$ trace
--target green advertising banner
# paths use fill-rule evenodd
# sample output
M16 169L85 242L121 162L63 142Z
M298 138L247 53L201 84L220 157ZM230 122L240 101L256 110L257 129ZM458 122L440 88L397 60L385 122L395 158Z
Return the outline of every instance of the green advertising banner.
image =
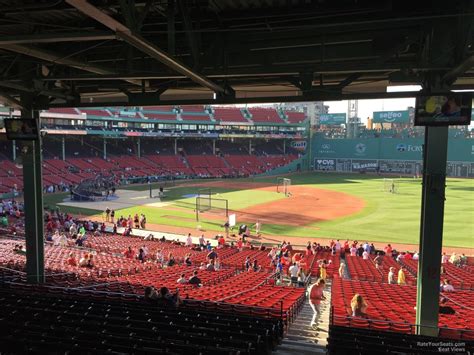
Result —
M423 157L423 148L424 140L420 138L399 139L395 138L344 139L323 139L318 137L313 140L313 155L315 158L350 159L372 159L389 160L412 161L422 161ZM455 162L474 162L474 139L456 138L450 138L448 142L448 161Z
M338 125L345 124L346 122L346 113L335 113L333 114L321 114L319 117L319 121L321 125Z
M373 122L376 123L409 123L409 113L408 109L403 111L389 111L373 112Z

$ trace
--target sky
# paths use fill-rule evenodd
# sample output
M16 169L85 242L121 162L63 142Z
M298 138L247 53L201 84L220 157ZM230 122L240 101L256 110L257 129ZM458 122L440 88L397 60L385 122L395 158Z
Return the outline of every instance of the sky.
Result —
M414 107L415 103L415 98L402 98L398 99L384 99L362 100L358 100L358 117L360 117L362 123L366 123L368 117L373 117L373 112L378 111L391 111L406 110L409 106ZM348 101L327 101L323 103L329 106L329 113L348 113Z

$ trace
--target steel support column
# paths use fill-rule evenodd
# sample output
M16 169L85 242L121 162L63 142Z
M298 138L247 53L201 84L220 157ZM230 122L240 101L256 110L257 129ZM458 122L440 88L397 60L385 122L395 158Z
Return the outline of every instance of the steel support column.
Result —
M36 141L25 141L22 148L23 170L24 198L25 226L26 246L26 263L27 281L30 283L44 283L44 240L43 217L42 180L41 138ZM35 118L38 122L38 128L40 124L38 111L31 110L31 101L29 95L23 95L21 101L25 108L21 110L21 118Z
M213 138L212 143L213 155L216 155L216 140L214 139Z
M447 157L448 127L427 127L425 132L423 181L422 192L422 202L420 232L420 249L418 267L416 322L419 326L416 334L431 336L437 336L438 332L440 269L441 262L445 192Z
M175 138L174 145L174 154L177 155L178 153L178 146L177 148L178 143L178 139L176 138Z
M66 149L65 142L65 138L63 135L62 139L61 144L62 142L62 160L65 161L66 159Z
M13 161L16 161L16 142L14 139L12 142L12 157Z
M107 158L107 142L105 138L103 140L103 159L106 160Z
M141 138L139 137L137 137L137 157L140 158L141 158Z

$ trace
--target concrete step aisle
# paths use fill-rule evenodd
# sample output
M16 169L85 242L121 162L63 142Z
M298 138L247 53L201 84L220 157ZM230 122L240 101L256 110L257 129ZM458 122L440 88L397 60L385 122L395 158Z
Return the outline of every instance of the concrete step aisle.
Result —
M321 315L317 322L317 328L311 328L310 325L313 313L312 309L307 301L298 315L296 319L290 326L283 340L274 353L278 355L300 354L304 355L317 354L326 354L326 348L329 324L330 302L330 284L327 283L324 294L327 299L321 303Z

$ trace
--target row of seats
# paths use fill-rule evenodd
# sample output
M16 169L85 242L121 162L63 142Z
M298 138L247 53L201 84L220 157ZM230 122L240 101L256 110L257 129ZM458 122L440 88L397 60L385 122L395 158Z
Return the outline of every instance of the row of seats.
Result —
M79 117L82 115L92 119L97 117L134 118L156 120L178 121L178 113L181 120L188 121L207 121L211 122L211 116L214 121L223 122L247 123L250 122L244 115L241 109L236 107L211 107L212 116L205 107L200 105L192 105L188 106L154 106L144 107L143 110L135 111L125 110L119 107L115 108L56 108L43 112L42 115L46 117L56 117L61 114L66 115L74 115ZM270 107L255 107L242 110L250 112L249 120L259 123L301 123L306 119L306 115L302 112L278 110Z
M468 289L474 290L474 274L472 269L468 266L459 267L454 265L450 263L442 264L445 273L441 275L441 279L449 279L451 284L456 288L461 289ZM401 259L401 263L412 273L417 276L418 266L418 261L410 259Z
M185 157L177 155L147 155L141 158L133 156L124 156L110 157L106 160L97 157L85 158L70 158L65 161L57 159L44 159L43 164L43 179L45 185L77 184L83 180L93 178L97 172L118 174L126 178L131 177L142 177L159 175L164 176L175 176L179 175L188 176L196 175L208 177L218 177L257 174L285 165L297 158L294 154L271 156L231 155L224 157L212 155L192 155ZM22 177L23 173L22 169L9 160L2 160L0 167L0 193L9 192L15 187L20 190L23 185Z
M342 280L336 275L333 280L331 293L332 313L332 324L339 326L346 326L368 328L368 327L381 330L389 330L413 334L415 321L416 287L407 285L403 286L356 280ZM455 299L448 305L456 311L455 315L445 314L439 314L439 328L455 329L456 334L449 336L460 338L469 337L474 338L474 329L470 320L474 318L474 309L457 295ZM355 294L359 294L367 301L367 319L363 318L351 317L352 312L350 301ZM465 291L464 297L472 300L473 291ZM442 295L451 298L454 293Z
M281 338L282 326L280 320L252 315L252 317L223 311L208 312L184 307L173 309L154 306L140 302L119 302L112 300L94 300L58 295L46 295L30 291L26 293L13 289L1 289L0 294L1 304L0 317L5 328L0 335L2 350L7 352L49 352L53 350L59 352L90 353L159 353L179 354L187 352L192 353L221 354L269 354Z

